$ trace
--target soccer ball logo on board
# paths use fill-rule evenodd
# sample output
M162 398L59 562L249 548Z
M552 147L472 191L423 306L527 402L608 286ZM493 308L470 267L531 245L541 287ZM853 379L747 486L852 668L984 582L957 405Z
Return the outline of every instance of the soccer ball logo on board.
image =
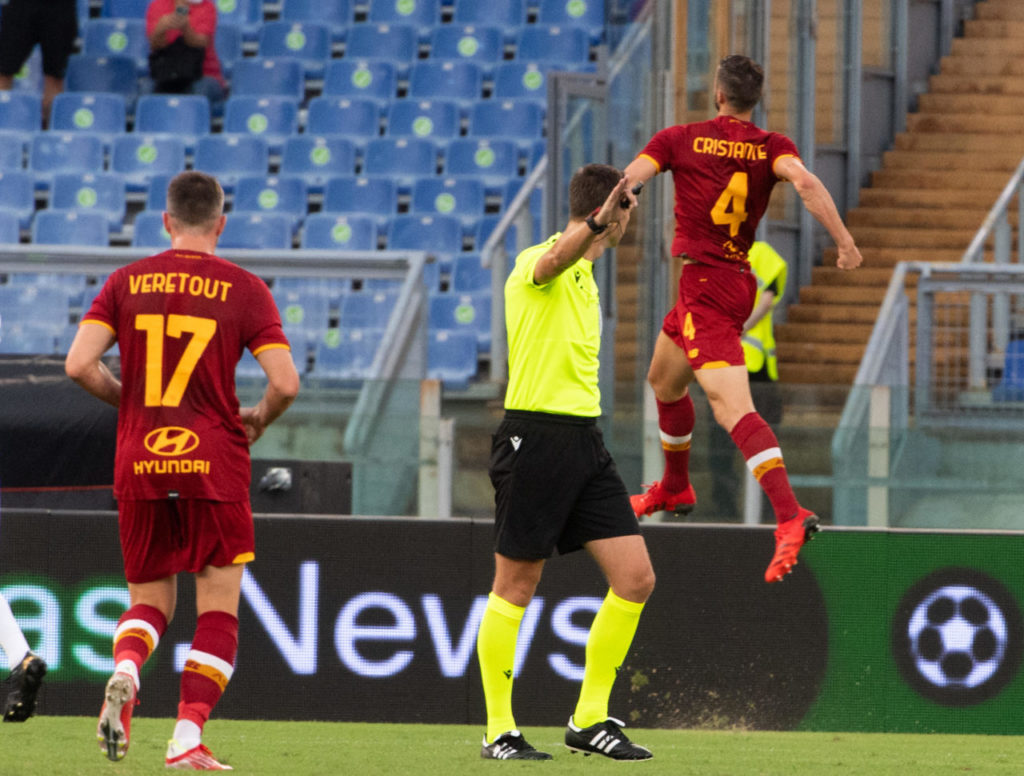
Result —
M1024 631L1020 609L1014 597L1002 583L974 568L948 568L934 572L911 587L900 602L893 623L892 640L894 657L902 676L916 692L947 707L972 705L993 697L1003 690L1016 675L1020 664Z

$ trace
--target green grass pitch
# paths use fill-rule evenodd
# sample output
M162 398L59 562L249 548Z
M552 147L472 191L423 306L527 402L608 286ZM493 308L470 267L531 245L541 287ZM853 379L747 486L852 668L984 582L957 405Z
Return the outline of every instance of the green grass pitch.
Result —
M236 773L297 776L384 775L448 776L452 774L494 774L500 771L581 774L629 771L646 776L914 776L1017 774L1024 772L1024 740L1010 736L975 736L628 729L632 738L655 752L653 761L626 764L572 754L563 748L561 728L525 728L524 732L533 745L553 753L554 761L529 763L484 761L479 758L481 726L212 720L206 728L204 740L218 758L234 767ZM167 773L163 766L165 743L173 727L173 719L138 718L133 722L131 748L122 763L111 763L98 751L94 718L42 716L21 724L0 724L0 773L4 776L138 776Z

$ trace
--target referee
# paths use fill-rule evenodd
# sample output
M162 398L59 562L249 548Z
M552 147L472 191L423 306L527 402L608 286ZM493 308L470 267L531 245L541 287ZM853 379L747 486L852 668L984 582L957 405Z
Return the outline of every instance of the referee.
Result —
M595 424L600 411L598 371L601 325L598 289L593 277L593 262L621 239L636 201L625 176L612 166L593 164L581 168L569 182L570 220L564 231L520 253L505 286L506 323L509 343L509 382L505 401L506 415L493 437L489 471L495 490L495 578L478 634L477 647L487 711L487 728L480 755L486 759L551 759L530 745L516 728L511 703L517 635L524 613L537 588L546 559L556 550L563 555L586 547L608 579L610 590L594 619L586 646L584 675L579 700L565 732L565 744L572 752L596 753L618 760L649 760L651 752L631 742L620 728L622 722L608 717L608 701L616 674L626 658L643 606L654 587L654 573L626 488Z

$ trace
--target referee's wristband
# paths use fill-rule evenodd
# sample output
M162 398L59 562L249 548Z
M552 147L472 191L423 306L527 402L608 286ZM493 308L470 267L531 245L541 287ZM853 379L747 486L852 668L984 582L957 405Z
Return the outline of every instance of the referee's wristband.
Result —
M589 229L595 234L601 234L608 228L608 224L598 224L594 218L594 214L591 214L584 220Z

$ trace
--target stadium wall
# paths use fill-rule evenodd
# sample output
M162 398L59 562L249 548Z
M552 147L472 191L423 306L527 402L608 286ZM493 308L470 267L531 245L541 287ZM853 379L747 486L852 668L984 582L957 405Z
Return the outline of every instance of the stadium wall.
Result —
M612 699L611 712L634 726L1020 734L1024 683L1020 675L1024 589L1024 535L829 529L802 552L801 563L782 585L765 585L761 578L773 544L768 527L651 524L643 526L659 581ZM492 574L491 525L486 521L456 520L262 516L257 519L257 558L244 577L238 669L216 713L219 717L482 724L485 717L473 642ZM0 527L0 585L32 643L52 667L39 702L42 714L95 714L111 669L110 637L126 602L114 513L6 509ZM523 623L515 703L520 725L564 724L575 704L588 625L606 590L588 557L578 553L551 563ZM143 675L140 715L174 716L180 671L194 622L191 584L184 583L175 620Z

